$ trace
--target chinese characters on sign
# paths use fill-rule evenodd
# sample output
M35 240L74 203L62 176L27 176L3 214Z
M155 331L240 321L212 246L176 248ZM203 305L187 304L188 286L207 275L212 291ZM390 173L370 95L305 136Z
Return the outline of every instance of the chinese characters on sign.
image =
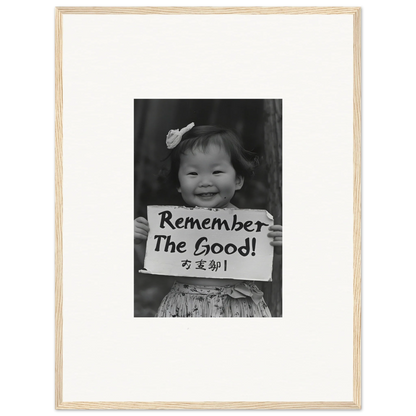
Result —
M205 265L207 262L208 264L206 267L210 270L217 272L220 268L221 270L221 266L223 263L223 270L226 271L227 269L227 260L224 260L221 264L221 261L216 261L212 259L212 260L209 261L205 260L200 260L194 261L195 267L196 269L205 270L206 270ZM189 270L192 264L192 260L182 260L182 267L185 267L187 271L188 270Z

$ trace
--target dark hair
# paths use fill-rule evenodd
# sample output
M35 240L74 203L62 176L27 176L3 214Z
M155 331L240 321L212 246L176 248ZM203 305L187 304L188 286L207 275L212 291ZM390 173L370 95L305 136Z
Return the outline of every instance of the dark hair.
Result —
M175 187L179 187L178 175L180 164L180 156L197 148L205 150L209 144L216 144L221 147L223 147L230 157L231 163L235 170L237 175L247 179L252 175L257 164L257 158L254 153L248 151L243 148L237 135L233 130L215 126L205 125L207 126L196 126L183 135L181 142L175 147L167 157L171 161L170 168L166 174L167 178L172 182Z

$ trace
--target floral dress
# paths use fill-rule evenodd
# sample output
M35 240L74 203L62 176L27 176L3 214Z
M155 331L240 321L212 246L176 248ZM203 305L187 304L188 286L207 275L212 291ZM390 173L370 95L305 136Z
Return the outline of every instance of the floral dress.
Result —
M239 282L238 284L219 287L213 286L205 286L186 284L175 282L171 290L162 301L162 302L155 317L271 317L270 311L263 298L263 294L253 282Z

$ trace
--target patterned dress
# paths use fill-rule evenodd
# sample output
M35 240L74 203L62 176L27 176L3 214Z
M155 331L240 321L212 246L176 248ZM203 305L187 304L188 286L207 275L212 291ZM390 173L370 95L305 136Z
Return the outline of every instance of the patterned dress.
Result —
M171 290L162 301L162 302L155 317L271 317L271 313L263 298L263 294L253 282L240 282L236 285L220 286L205 286L186 284L175 282Z

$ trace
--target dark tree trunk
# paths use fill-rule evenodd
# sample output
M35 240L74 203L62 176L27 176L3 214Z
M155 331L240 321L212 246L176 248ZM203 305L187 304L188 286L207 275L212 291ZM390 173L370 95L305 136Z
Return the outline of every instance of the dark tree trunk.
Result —
M269 187L268 200L268 211L273 215L275 224L282 224L282 100L265 99L264 102L265 116L266 114L265 125L265 151L268 174L268 183ZM271 285L271 289L265 290L265 300L269 307L273 316L282 316L282 253L281 248L276 248L273 265L272 283L264 285Z

